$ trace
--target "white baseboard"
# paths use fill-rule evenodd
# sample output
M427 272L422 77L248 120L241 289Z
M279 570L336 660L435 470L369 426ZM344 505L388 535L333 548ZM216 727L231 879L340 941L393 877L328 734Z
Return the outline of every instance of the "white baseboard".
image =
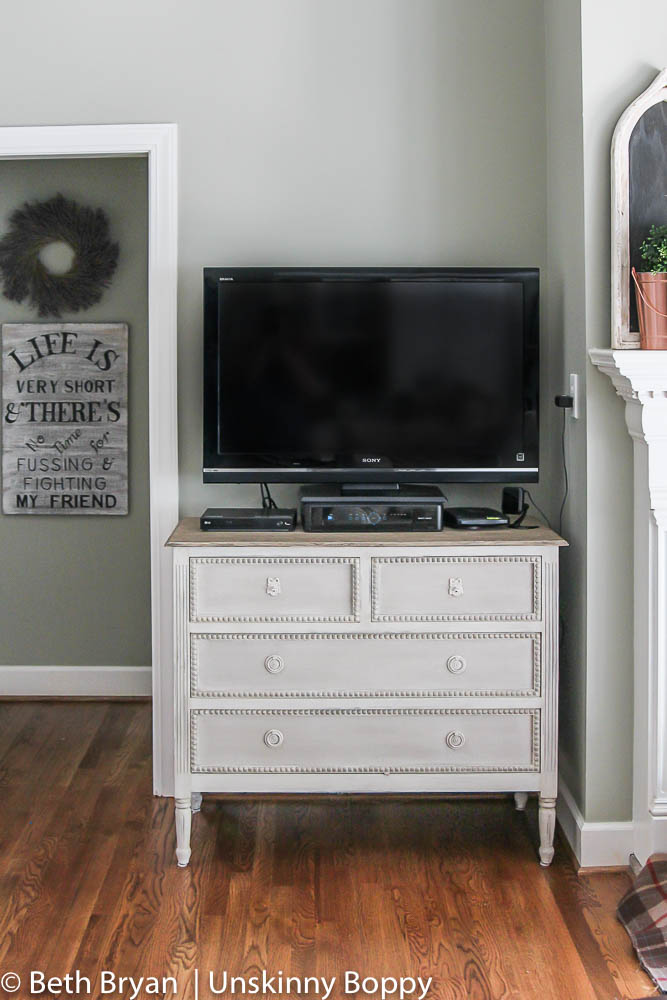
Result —
M559 783L559 793L557 803L557 817L561 828L581 867L599 867L628 866L629 858L634 849L634 827L632 822L586 822L583 817L569 789L561 779Z
M28 666L0 666L0 697L143 697L151 695L151 666Z

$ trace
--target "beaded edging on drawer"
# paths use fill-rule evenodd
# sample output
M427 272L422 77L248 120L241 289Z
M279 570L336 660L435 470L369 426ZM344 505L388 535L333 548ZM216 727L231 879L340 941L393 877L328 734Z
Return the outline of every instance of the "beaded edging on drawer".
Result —
M378 622L439 621L485 622L490 621L538 621L542 618L541 581L541 567L542 561L540 556L407 556L379 557L373 556L371 560L371 619ZM486 565L514 563L532 564L532 598L533 610L529 613L465 613L459 614L415 613L383 614L379 613L380 599L380 569L383 564L401 564L421 565L434 564L452 565L471 564Z
M498 697L541 697L541 632L435 633L425 632L421 633L190 633L190 696L201 698L248 698L266 696L278 698L339 698L362 697L367 698L406 697ZM487 690L437 689L432 690L410 689L391 690L387 689L343 691L326 691L270 690L265 693L260 689L242 691L218 689L204 690L199 689L197 640L214 641L316 641L320 640L341 641L359 640L366 641L419 640L462 641L498 640L522 639L532 641L533 684L531 689L493 689Z
M235 622L260 623L267 622L304 623L335 623L360 622L360 557L317 556L290 556L248 557L190 557L190 574L189 607L190 621L197 623ZM341 564L350 566L352 574L351 614L339 615L294 614L280 615L203 615L197 614L198 583L196 570L198 565L259 565L272 566L285 565L324 565Z
M191 711L190 736L191 740L190 759L192 773L227 774L435 774L460 773L534 773L540 771L540 711L536 709L414 709L410 708L392 709L283 709L200 709ZM531 764L527 766L517 765L478 765L460 766L438 765L341 767L302 767L297 765L279 766L197 766L196 761L198 736L197 729L197 718L204 715L213 716L270 716L274 717L315 716L480 716L529 716L531 720Z

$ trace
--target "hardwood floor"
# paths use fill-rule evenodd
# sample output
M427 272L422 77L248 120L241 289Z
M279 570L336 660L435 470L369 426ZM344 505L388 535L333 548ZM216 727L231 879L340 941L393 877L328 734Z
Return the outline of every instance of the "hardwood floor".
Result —
M659 995L637 964L626 935L614 916L616 903L630 882L625 872L577 875L562 844L550 869L541 869L536 859L537 832L534 802L520 815L510 799L444 801L357 799L204 801L202 812L194 817L192 867L182 870L175 865L172 802L151 797L150 705L143 703L0 703L0 975L12 970L22 977L23 987L15 996L27 996L30 969L61 977L77 969L91 980L91 995L98 997L101 969L123 976L174 976L179 997L194 998L194 969L200 969L200 1000L212 1000L207 975L253 975L264 969L275 975L339 977L331 999L344 996L340 983L347 969L376 977L433 977L429 1000L606 1000ZM132 998L131 988L108 994Z

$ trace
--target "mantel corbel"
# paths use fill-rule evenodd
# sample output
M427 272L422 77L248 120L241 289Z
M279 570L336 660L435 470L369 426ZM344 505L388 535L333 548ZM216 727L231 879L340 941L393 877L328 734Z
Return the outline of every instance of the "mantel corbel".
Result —
M648 450L648 487L651 507L658 522L664 524L667 514L667 352L655 351L638 351L634 352L594 349L589 352L592 363L609 377L617 393L626 403L625 420L632 440L645 442Z

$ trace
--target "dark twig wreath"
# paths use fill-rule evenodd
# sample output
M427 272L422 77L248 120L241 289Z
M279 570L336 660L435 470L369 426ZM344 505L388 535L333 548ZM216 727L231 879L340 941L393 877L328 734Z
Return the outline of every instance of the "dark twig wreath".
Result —
M10 215L10 229L0 241L0 271L4 285L4 295L12 301L21 302L27 297L30 304L38 310L40 316L60 317L63 312L77 312L99 301L105 288L109 286L118 261L119 246L110 239L108 218L102 209L83 206L59 194L47 200L27 203ZM39 254L53 242L64 242L72 249L74 256L69 270L62 274L51 272L43 262Z

